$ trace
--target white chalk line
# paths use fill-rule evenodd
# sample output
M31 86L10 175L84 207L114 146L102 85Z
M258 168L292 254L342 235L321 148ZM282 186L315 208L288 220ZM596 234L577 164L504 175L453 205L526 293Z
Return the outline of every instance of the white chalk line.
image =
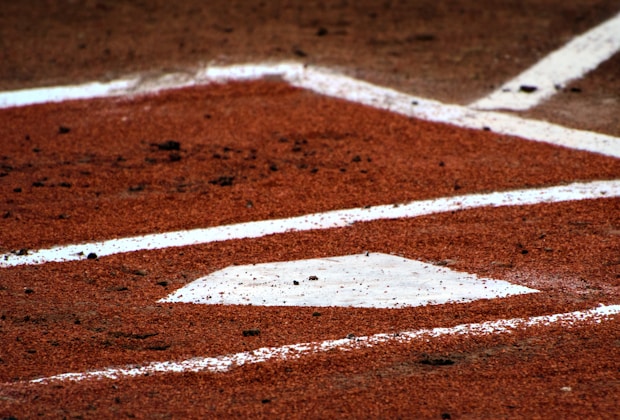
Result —
M454 327L443 327L395 333L383 333L374 335L304 343L274 347L264 347L249 351L213 357L198 357L180 361L151 362L143 365L130 365L91 371L66 373L32 380L1 384L0 386L7 387L18 385L48 384L58 382L78 382L87 380L120 379L157 374L199 372L212 373L224 373L236 367L252 364L263 363L271 360L282 361L295 360L301 357L333 350L346 351L372 347L383 344L393 343L398 344L407 343L417 340L429 340L447 335L473 337L494 334L510 333L516 330L540 326L560 325L566 329L587 322L600 323L612 316L620 313L620 305L602 306L583 311L533 317L508 319L458 325Z
M577 150L587 151L620 158L620 138L592 132L567 128L542 121L526 119L511 115L494 112L480 111L456 105L447 105L440 102L407 95L388 88L380 87L345 76L332 73L324 69L308 69L301 75L292 75L287 78L292 84L321 94L386 110L403 115L433 122L444 123L471 129L488 129L496 133L520 137L524 139L541 142Z
M578 150L582 150L620 158L620 139L609 135L568 128L553 124L495 112L481 111L457 105L451 105L402 93L392 89L378 86L343 75L321 67L306 66L292 62L263 63L205 67L194 74L176 73L154 78L144 79L139 77L127 78L107 83L90 83L74 86L39 88L0 93L0 108L24 106L65 100L150 94L165 90L232 81L254 80L269 76L277 76L291 84L321 94L429 121L444 123L466 128L477 129L488 128L500 134L510 135Z
M123 253L196 245L237 239L256 238L276 234L347 227L355 223L394 219L413 218L431 214L485 207L517 206L580 200L620 197L620 179L618 180L596 181L541 188L535 188L483 194L475 194L416 201L405 204L392 204L323 212L282 219L265 220L131 237L88 243L65 245L44 249L30 251L25 255L10 253L0 255L0 267L6 267L84 260L91 252L100 257Z
M573 80L579 79L589 72L593 70L620 50L620 13L583 34L576 37L559 49L548 55L534 65L487 96L471 104L470 107L489 110L498 109L521 111L529 109L555 94Z

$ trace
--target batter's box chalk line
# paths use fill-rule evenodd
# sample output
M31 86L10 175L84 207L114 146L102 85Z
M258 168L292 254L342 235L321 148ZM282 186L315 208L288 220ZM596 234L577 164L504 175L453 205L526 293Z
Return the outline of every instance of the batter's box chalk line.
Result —
M510 333L520 329L558 325L569 328L587 323L600 323L620 313L620 305L601 306L589 310L524 318L498 320L479 323L463 324L452 327L443 327L394 333L383 333L373 335L303 343L276 347L266 347L244 352L213 357L200 357L179 361L154 362L138 365L130 365L83 372L66 373L27 381L0 384L4 388L19 385L51 384L61 382L78 382L88 380L123 379L154 374L181 373L191 372L222 373L244 365L262 363L272 360L277 361L295 360L305 356L336 350L345 351L372 347L390 343L400 344L420 340L430 340L446 336L464 336L473 338L479 336Z
M84 260L91 254L101 257L124 253L195 245L239 239L254 238L277 234L348 227L356 223L412 218L433 214L484 207L520 206L547 203L620 197L620 180L610 180L579 183L558 186L448 197L417 201L399 205L390 204L373 206L369 208L358 208L329 211L282 219L262 220L226 225L107 240L98 242L57 246L52 248L4 254L0 255L0 268L27 265Z
M499 89L487 96L471 104L470 107L478 109L501 109L521 111L529 109L554 95L572 81L580 78L607 60L620 50L620 13L596 27L573 39L564 46L548 55L519 75L503 85Z
M473 108L447 104L402 93L392 89L375 85L340 74L327 68L304 65L300 63L290 62L275 63L268 62L225 66L207 66L193 74L173 73L154 78L131 77L105 83L95 82L78 85L28 89L0 93L0 108L18 107L50 102L59 102L68 100L151 94L159 91L231 81L245 81L276 76L295 86L321 94L424 120L474 129L490 129L496 133L515 136L534 141L616 157L620 157L620 139L609 135L568 128L541 121L522 118L512 115L478 110Z

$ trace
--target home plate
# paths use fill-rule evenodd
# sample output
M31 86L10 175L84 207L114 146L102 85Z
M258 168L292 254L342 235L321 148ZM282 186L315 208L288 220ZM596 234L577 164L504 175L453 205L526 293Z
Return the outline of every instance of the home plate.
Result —
M396 256L379 253L366 253L357 255L229 267L193 281L160 301L167 303L182 303L275 306L304 306L321 307L332 306L378 308L394 308L498 298L521 294L534 293L539 291L504 281L486 278Z

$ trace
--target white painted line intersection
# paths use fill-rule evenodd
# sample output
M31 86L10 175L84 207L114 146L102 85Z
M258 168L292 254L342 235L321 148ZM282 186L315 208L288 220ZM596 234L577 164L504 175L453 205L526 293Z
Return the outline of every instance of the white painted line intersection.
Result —
M609 135L568 128L541 121L530 120L511 115L477 110L462 106L446 104L436 101L409 95L342 75L325 68L308 66L292 62L260 63L219 67L213 66L202 69L192 75L181 73L168 74L157 78L144 79L140 77L127 78L107 83L90 83L74 86L28 89L16 91L0 92L0 109L75 99L84 99L151 94L166 90L232 81L256 80L265 77L279 77L295 86L321 94L425 120L479 130L487 127L497 133L610 156L620 157L620 139Z
M511 333L519 329L543 326L562 325L565 329L587 323L600 323L620 313L620 304L610 306L601 306L588 310L560 314L492 321L478 323L394 333L384 333L367 336L296 344L279 347L267 347L245 352L213 357L198 357L180 361L153 362L139 365L132 365L82 372L67 373L26 381L0 384L0 387L9 387L19 385L43 385L61 382L78 382L87 380L120 379L156 374L198 372L211 373L222 373L244 365L262 363L272 360L295 360L304 356L336 350L341 351L373 347L378 345L392 343L396 344L411 342L417 340L429 340L449 335L473 337L486 335Z
M410 218L439 213L485 207L519 206L580 200L620 197L620 180L609 180L578 183L559 186L439 198L412 202L400 205L392 204L371 207L329 211L282 219L266 220L172 232L108 240L90 243L63 245L45 249L28 251L25 256L12 253L0 255L0 268L27 265L84 260L91 252L100 257L130 252L196 245L238 239L255 238L276 234L347 227L356 223L384 220Z
M289 72L284 76L291 84L325 95L428 121L449 124L465 128L481 130L486 127L499 134L508 135L568 148L587 151L620 158L620 139L602 134L568 128L541 121L526 119L511 115L496 112L480 111L457 105L451 105L432 100L416 97L331 72L327 69L315 68L307 68L303 73Z

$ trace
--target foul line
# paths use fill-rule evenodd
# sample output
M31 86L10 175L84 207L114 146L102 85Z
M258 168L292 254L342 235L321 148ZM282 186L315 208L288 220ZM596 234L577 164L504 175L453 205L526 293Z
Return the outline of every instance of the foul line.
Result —
M410 202L406 204L393 204L323 212L288 218L256 221L227 225L108 240L90 243L67 245L27 252L23 256L12 253L0 255L0 267L5 267L83 260L93 253L100 257L123 253L203 244L237 239L254 238L289 232L317 230L346 227L355 223L381 220L411 218L431 214L490 206L494 207L528 205L579 200L620 197L620 180L584 182L561 186L467 195Z
M561 48L555 51L515 78L506 83L499 89L487 96L469 105L477 109L488 109L527 110L553 95L559 90L563 88L571 81L582 77L620 50L620 13L605 22L572 40Z
M325 95L354 102L420 119L480 130L486 128L498 133L551 144L620 158L620 138L603 134L567 128L545 122L526 119L511 115L477 110L461 106L444 104L440 102L409 95L387 88L378 86L336 73L328 69L303 65L299 63L284 62L280 63L263 63L204 68L194 74L176 73L154 78L133 77L106 83L90 83L74 86L39 88L0 93L0 109L76 99L139 95L150 94L165 90L231 81L254 80L270 76L277 76L293 85Z
M420 340L428 340L448 335L473 337L494 334L510 333L519 329L557 324L567 328L589 321L599 323L612 316L620 313L620 304L610 306L601 306L590 310L525 318L519 318L458 325L454 327L444 327L396 333L383 333L374 335L296 344L277 347L265 347L250 351L214 357L193 358L181 361L150 362L144 365L131 365L84 372L66 373L28 381L0 384L2 386L46 384L67 381L78 382L86 380L119 379L156 374L197 372L222 373L244 365L262 363L272 360L280 361L295 360L305 356L334 350L347 351L391 343L400 344Z

